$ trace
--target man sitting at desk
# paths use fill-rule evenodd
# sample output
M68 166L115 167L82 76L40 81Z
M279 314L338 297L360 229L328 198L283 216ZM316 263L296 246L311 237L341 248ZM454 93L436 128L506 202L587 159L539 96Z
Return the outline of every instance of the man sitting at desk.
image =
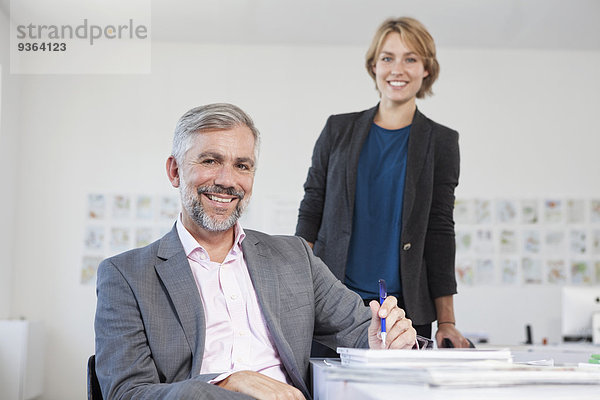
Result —
M412 348L417 334L393 297L388 297L381 307L375 301L365 308L360 297L345 287L313 253L304 240L297 237L272 236L242 228L238 221L251 196L259 149L259 133L252 121L241 109L229 104L212 104L192 109L182 116L175 129L172 154L167 161L167 174L173 186L180 189L182 211L172 230L162 238L146 247L130 251L103 261L98 268L96 326L96 370L104 397L108 399L198 399L277 398L310 398L307 386L310 347L312 338L330 347ZM380 317L387 317L387 343L382 344L379 333Z

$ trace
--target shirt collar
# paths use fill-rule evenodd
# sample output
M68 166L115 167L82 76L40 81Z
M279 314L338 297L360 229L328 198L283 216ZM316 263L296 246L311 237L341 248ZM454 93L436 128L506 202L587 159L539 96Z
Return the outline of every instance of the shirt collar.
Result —
M192 252L198 248L205 250L197 241L187 229L184 225L181 218L181 212L176 223L176 227L178 235L183 247L187 257L189 257ZM246 235L241 225L238 220L234 227L234 236L235 234L234 244L230 252L236 255L242 252L241 242L245 239Z

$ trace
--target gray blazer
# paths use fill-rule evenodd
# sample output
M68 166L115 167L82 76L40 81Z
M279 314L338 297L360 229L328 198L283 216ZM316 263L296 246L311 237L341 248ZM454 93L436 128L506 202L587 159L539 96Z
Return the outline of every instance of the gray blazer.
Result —
M429 324L436 319L434 298L456 293L455 264L455 240L453 214L454 202L454 192L459 176L459 158L458 133L429 119L417 110L414 116L410 132L403 210L400 269L405 310L415 325ZM351 237L358 163L362 147L368 135L378 108L377 106L366 111L330 116L315 146L312 161L304 187L305 194L300 206L296 234L313 243L315 254L322 259L338 279L344 281L348 250Z
M99 266L97 284L97 307L95 321L97 374L105 399L239 399L247 396L225 390L206 382L219 374L199 375L203 357L205 337L205 318L203 305L185 253L175 227L161 239L143 248L130 251L105 260ZM285 369L293 384L310 398L307 387L310 349L314 332L315 340L331 347L368 347L367 331L371 315L358 296L346 288L313 253L302 239L295 237L272 236L246 229L246 236L242 244L244 255L263 315Z

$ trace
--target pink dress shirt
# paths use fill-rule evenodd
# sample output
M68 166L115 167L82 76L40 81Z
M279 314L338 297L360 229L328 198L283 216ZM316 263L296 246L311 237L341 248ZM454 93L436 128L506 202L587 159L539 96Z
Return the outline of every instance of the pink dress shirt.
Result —
M206 251L185 228L180 217L176 225L178 234L186 254L203 303L206 321L206 335L201 374L212 373L227 373L218 377L214 381L222 380L231 373L243 370L252 370L286 383L290 383L263 317L243 254L241 244L246 235L238 222L235 227L235 240L232 248L222 263L213 262Z

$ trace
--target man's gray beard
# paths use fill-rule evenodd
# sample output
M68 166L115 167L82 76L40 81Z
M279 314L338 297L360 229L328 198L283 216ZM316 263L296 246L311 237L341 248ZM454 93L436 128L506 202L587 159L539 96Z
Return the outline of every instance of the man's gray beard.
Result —
M180 189L182 204L185 210L195 223L200 227L211 232L223 232L228 230L236 224L247 206L249 200L242 191L234 193L240 198L234 210L228 218L224 220L217 220L208 215L205 211L200 200L201 192L223 193L232 194L231 189L227 189L217 186L209 186L199 187L195 194L192 191L182 179Z

